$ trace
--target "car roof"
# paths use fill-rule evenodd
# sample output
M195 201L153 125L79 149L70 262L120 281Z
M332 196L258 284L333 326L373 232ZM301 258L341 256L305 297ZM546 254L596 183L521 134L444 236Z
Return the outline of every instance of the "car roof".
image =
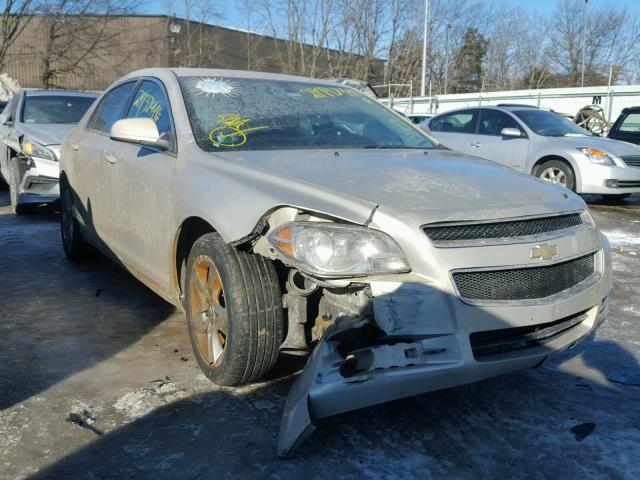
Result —
M120 81L132 78L148 76L153 77L164 76L168 72L172 73L177 77L188 77L192 76L213 77L225 77L255 79L263 79L281 81L288 81L305 82L330 85L334 86L338 85L344 87L344 84L340 84L335 81L315 78L282 74L252 71L221 69L197 68L187 68L183 67L169 68L162 68L158 67L138 70L130 73L120 79Z
M68 90L51 90L40 89L36 90L25 90L25 95L30 97L41 96L63 96L67 97L72 96L98 98L99 94L92 92L87 92Z

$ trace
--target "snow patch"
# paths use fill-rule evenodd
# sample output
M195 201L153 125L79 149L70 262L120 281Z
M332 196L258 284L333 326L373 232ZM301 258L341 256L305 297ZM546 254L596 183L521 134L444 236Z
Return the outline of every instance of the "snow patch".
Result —
M139 418L164 405L186 398L188 395L186 391L177 387L173 382L166 382L151 387L138 389L127 393L118 399L114 404L115 409L125 414L129 417L133 419Z
M607 236L611 244L615 246L620 245L625 245L636 246L640 247L640 237L636 234L631 233L618 230L611 231L603 231L602 233Z

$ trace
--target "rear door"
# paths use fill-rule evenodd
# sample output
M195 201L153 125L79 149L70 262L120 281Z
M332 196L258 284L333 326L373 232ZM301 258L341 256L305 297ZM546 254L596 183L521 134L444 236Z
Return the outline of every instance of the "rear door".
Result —
M447 147L460 152L468 154L474 154L471 145L474 141L478 114L478 109L468 109L466 110L456 111L436 117L429 122L429 129L434 137Z
M517 120L510 115L499 110L488 108L480 109L478 121L477 135L471 147L473 155L519 170L523 171L525 167L529 145L529 140ZM501 131L505 128L511 128L518 129L521 133L521 137L502 136Z
M170 265L170 254L173 231L176 227L170 223L174 216L171 211L175 206L170 194L169 183L176 161L176 137L172 114L167 94L163 84L155 78L145 78L138 85L125 115L126 118L153 118L161 135L170 141L171 148L165 151L136 144L109 140L105 153L113 173L113 191L118 193L114 199L114 208L117 213L112 224L114 245L127 265L165 289L170 287L171 278Z

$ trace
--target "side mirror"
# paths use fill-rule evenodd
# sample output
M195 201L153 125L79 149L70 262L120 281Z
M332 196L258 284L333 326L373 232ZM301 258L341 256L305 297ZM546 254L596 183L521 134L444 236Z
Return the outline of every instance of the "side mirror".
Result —
M12 125L12 120L10 114L6 113L7 114L4 113L0 114L0 124L3 125L9 126Z
M522 134L520 130L516 128L503 128L500 132L502 136L509 137L522 137Z
M170 143L167 139L162 139L155 123L151 118L128 118L116 121L111 127L110 136L111 140L137 144L145 146L157 148L162 150L166 150L170 148Z

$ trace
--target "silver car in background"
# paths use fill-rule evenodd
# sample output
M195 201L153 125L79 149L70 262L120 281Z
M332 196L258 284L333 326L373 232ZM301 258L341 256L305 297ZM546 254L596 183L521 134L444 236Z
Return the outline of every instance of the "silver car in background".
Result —
M0 173L10 188L11 207L15 213L25 213L34 205L54 202L59 199L59 167L58 163L60 147L64 136L80 119L97 98L98 94L81 92L45 90L25 90L15 95L0 114Z
M593 135L570 121L550 111L527 106L508 105L465 108L440 114L429 121L426 131L447 147L460 152L493 161L553 183L560 184L580 194L599 194L620 199L640 191L640 147L635 145Z
M612 266L608 241L599 232L583 200L571 192L492 163L438 147L426 134L371 98L347 86L309 78L239 71L157 68L131 73L111 86L96 105L66 137L61 152L62 242L66 255L73 261L89 261L94 246L117 261L154 291L183 310L195 358L206 377L221 385L237 385L260 380L274 365L282 351L310 357L291 390L281 422L278 453L287 456L315 427L317 420L359 408L420 393L447 388L538 365L589 336L607 316Z

